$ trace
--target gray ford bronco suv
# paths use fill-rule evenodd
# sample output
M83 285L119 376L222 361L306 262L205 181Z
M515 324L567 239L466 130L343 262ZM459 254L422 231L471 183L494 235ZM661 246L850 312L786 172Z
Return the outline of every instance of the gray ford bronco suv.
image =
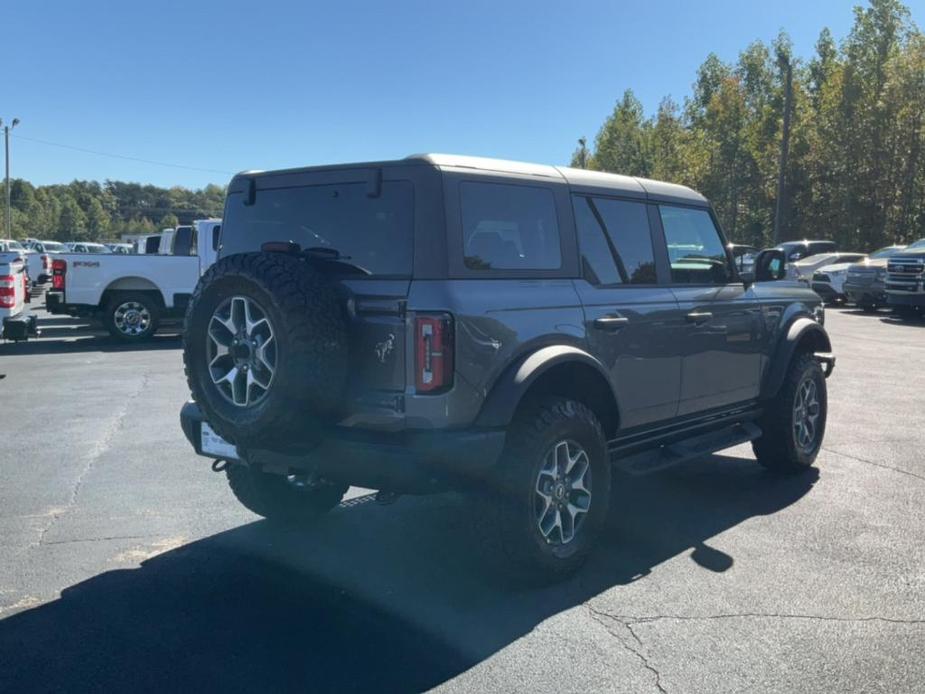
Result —
M350 484L378 490L383 497L461 489L485 507L487 536L506 560L540 577L574 571L590 549L608 514L613 468L639 475L749 441L760 464L775 471L798 472L812 465L822 443L826 420L826 379L834 365L820 298L810 290L782 284L785 259L780 251L768 250L757 257L754 276L739 275L707 199L683 186L598 172L460 156L428 155L393 161L238 174L229 185L217 263L203 275L188 308L184 344L185 367L193 399L181 409L182 428L196 451L225 471L233 493L247 508L273 521L306 522L337 505Z

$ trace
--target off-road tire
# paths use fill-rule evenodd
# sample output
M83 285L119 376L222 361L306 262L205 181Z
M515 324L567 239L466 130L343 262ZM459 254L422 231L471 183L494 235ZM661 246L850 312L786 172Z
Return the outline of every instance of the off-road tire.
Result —
M229 486L239 502L249 510L273 522L284 524L302 524L310 522L331 510L339 504L347 490L347 486L343 485L325 484L319 487L301 488L293 484L284 476L265 473L245 465L233 464L226 467L226 475Z
M197 286L186 313L184 337L184 367L190 389L210 425L226 440L246 446L259 447L261 443L299 443L311 439L319 424L334 416L342 406L347 374L348 347L346 314L332 283L302 258L276 253L250 253L229 256L218 261L203 276ZM231 403L212 381L207 362L207 331L214 311L231 296L243 296L255 302L266 315L272 327L276 344L276 371L263 399L246 407Z
M484 542L492 551L494 562L519 583L542 584L561 579L577 570L591 551L608 515L610 499L611 467L607 456L605 439L599 420L587 406L571 399L551 398L525 407L510 426L496 486L478 499L482 506L478 528ZM576 530L574 539L565 544L553 545L545 541L538 527L534 509L535 487L540 468L551 447L566 438L577 442L589 456L591 476L591 502L585 518Z
M877 304L871 303L862 303L857 305L863 312L868 313L876 313L878 309Z
M812 466L821 448L825 432L827 412L827 393L825 376L820 365L809 352L801 352L793 357L784 381L777 395L769 402L759 423L762 429L762 436L751 443L758 463L771 471L783 473L795 473L803 471ZM806 379L814 379L820 408L816 434L811 447L805 448L798 445L794 429L794 407L798 390Z
M120 291L109 296L102 315L102 321L105 327L112 337L121 342L131 344L147 341L153 336L159 327L162 310L160 303L148 292L136 292ZM144 331L134 335L128 334L119 328L116 323L116 311L127 302L133 302L144 306L150 317L147 327Z

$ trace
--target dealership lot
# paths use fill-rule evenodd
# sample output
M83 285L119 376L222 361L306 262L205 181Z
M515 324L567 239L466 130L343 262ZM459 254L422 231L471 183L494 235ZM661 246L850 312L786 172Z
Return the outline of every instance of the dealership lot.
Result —
M201 687L230 690L405 691L441 686L450 691L845 691L925 691L925 433L925 325L847 310L829 310L827 324L839 364L829 384L830 412L826 441L815 472L798 478L773 478L758 469L747 446L647 478L616 478L613 513L604 545L577 577L545 589L514 588L486 569L471 532L473 507L461 495L400 499L391 507L375 504L368 490L353 490L341 507L309 530L279 532L242 509L206 461L195 456L180 432L177 413L187 395L178 336L166 333L140 348L121 347L82 321L42 316L43 339L20 345L0 345L0 417L5 431L0 457L0 691Z

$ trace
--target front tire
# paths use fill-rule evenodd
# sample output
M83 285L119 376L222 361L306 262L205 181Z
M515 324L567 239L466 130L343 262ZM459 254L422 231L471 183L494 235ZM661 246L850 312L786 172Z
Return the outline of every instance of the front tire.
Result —
M231 464L226 469L227 480L234 495L247 509L273 522L290 525L311 522L336 507L342 499L347 490L347 486L321 482L311 485L295 476L274 475L262 472L245 465Z
M752 445L756 458L761 465L775 472L794 473L802 471L812 466L820 450L824 436L827 416L827 393L825 376L819 363L807 352L795 356L777 396L769 403L760 423L763 433Z
M513 568L520 578L537 583L559 579L577 570L591 551L608 515L610 499L611 471L601 425L592 411L579 401L555 397L530 407L518 416L511 428L501 467L499 487L485 497L482 532L507 567Z
M155 333L159 325L161 312L159 304L149 295L143 292L121 292L111 297L107 304L103 318L104 324L111 336L124 343L135 343L147 340Z

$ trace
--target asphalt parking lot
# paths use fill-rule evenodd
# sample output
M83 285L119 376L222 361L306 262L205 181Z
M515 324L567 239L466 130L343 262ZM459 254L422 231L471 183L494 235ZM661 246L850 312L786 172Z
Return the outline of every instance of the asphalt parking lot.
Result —
M178 409L187 396L178 337L164 334L143 349L126 349L80 321L42 316L43 339L22 345L0 344L0 423L0 691L170 690L277 691L413 691L435 687L449 691L806 692L925 692L925 339L925 326L845 309L828 311L828 327L839 362L829 385L830 412L826 442L815 472L796 478L776 478L761 471L747 446L649 477L616 479L614 509L604 546L578 575L564 584L540 589L513 589L486 572L470 528L473 510L460 495L404 499L383 507L360 489L314 528L279 532L238 506L220 476L192 453L178 427Z

